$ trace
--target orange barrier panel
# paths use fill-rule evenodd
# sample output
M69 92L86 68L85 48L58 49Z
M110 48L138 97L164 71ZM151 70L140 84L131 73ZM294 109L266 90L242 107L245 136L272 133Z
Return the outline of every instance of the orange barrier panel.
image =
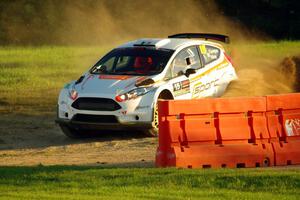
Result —
M157 150L156 161L156 165L162 167L170 166L194 168L199 167L205 168L212 167L254 167L267 165L271 167L274 163L274 156L271 144L269 142L269 133L268 133L265 115L266 109L266 101L264 97L255 97L253 98L228 98L167 101L159 101L158 105L159 113L159 146Z
M300 93L296 93L294 94L289 94L269 96L266 97L267 101L267 114L268 126L270 134L271 140L274 150L275 159L276 165L281 165L300 164Z

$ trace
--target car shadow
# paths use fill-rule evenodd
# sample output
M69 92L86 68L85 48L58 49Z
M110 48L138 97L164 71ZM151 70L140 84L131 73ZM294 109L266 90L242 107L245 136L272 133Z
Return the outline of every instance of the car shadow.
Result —
M107 131L95 132L86 138L80 139L76 139L70 138L64 135L57 124L54 122L55 118L55 115L31 116L32 115L6 114L0 116L0 150L34 149L39 148L44 148L56 146L61 146L77 144L85 144L99 142L121 141L130 140L143 140L147 138L142 132L136 131Z

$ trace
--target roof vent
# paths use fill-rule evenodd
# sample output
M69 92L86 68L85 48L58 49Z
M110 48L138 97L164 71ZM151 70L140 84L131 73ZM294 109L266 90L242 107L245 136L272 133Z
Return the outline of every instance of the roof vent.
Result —
M149 47L155 47L155 45L151 42L153 41L148 41L142 40L144 41L137 41L139 42L133 45L134 46L139 46L144 47L142 46Z

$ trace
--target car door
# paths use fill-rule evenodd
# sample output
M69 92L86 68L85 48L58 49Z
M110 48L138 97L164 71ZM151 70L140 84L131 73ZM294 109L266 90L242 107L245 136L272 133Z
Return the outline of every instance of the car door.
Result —
M217 68L218 61L217 61L220 56L220 49L217 48L209 45L201 45L197 47L203 66L196 71L196 73L191 75L190 78L192 98L201 98L215 96L217 85L218 80L217 71L216 66Z
M195 72L203 66L201 62L197 48L197 46L192 46L186 48L182 50L176 55L171 64L167 73L166 78L166 79L172 90L174 98L177 99L191 99L192 95L191 79L189 78L192 76L187 76L186 72L188 68L189 69L193 69Z

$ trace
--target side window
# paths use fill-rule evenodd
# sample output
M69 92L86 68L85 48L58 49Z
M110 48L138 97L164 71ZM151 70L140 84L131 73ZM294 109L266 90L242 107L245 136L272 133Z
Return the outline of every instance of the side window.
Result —
M191 68L197 69L202 67L201 61L200 60L198 51L196 47L195 46L193 47L189 47L184 49L176 55L176 56L172 62L167 76L168 78L172 78L183 74L186 70L186 69Z
M201 54L202 54L204 63L205 65L210 63L216 60L220 57L220 49L217 48L212 46L206 45L201 45L199 46L200 50Z

